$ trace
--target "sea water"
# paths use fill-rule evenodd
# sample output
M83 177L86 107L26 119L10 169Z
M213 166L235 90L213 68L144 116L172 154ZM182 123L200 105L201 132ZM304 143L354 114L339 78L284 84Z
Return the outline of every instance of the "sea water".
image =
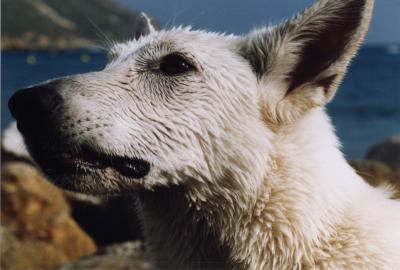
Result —
M400 132L400 51L397 45L387 46L363 47L351 65L335 98L328 106L328 112L331 116L343 146L343 151L348 159L359 159L363 158L367 149L372 145ZM16 90L51 78L97 70L101 70L107 62L107 58L104 52L95 50L40 51L11 51L1 51L1 126L2 130L13 120L8 110L7 101Z

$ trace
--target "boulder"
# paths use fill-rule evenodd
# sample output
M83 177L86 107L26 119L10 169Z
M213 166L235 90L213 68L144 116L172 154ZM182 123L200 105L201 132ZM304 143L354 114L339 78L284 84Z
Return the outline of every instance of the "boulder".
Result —
M42 177L38 171L31 165L19 162L9 162L2 167L1 178L1 238L1 269L46 269L55 267L78 258L95 252L96 246L93 240L79 227L70 214L71 210L62 192Z
M139 270L146 270L150 269L150 264L148 260L145 255L142 245L141 241L131 241L112 245L101 249L96 254L85 257L73 262L63 265L55 270L66 270L89 269L93 270L114 269Z
M362 178L371 185L377 187L390 186L393 191L393 195L392 198L400 199L400 171L389 166L383 162L367 160L360 160L358 161L349 161L350 164Z
M383 142L373 146L368 150L366 155L366 159L371 160L380 161L387 164L391 167L400 172L400 133Z

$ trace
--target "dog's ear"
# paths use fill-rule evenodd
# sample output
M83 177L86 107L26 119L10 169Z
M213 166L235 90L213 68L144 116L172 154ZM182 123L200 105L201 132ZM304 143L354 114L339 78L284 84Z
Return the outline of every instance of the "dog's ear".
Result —
M136 25L136 30L134 34L134 38L138 40L141 36L145 36L153 32L159 31L160 29L159 25L155 22L153 18L149 17L146 13L142 12L141 12L137 22Z
M300 14L276 27L265 28L251 33L241 39L239 47L240 54L248 60L259 79L260 83L263 112L267 118L277 121L284 122L293 120L310 108L326 104L333 96L345 72L347 65L357 50L367 31L372 12L373 0L320 0Z

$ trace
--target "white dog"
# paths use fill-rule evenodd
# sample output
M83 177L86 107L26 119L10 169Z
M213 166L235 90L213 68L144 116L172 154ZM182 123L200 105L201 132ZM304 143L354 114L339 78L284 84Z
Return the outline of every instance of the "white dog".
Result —
M389 192L368 186L347 163L339 149L339 144L323 106L332 99L350 61L364 37L371 17L373 0L320 0L297 16L279 26L263 28L244 36L228 36L183 28L157 31L147 26L149 34L137 40L117 45L112 50L115 58L103 71L58 79L20 91L11 98L9 105L31 153L46 174L59 185L68 189L97 194L130 193L138 197L138 208L142 219L148 252L154 268L162 269L400 269L400 202L391 200Z

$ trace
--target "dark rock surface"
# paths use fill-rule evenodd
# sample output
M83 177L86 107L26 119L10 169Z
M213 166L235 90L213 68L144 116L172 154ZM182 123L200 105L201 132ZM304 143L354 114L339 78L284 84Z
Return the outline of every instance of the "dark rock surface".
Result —
M113 269L136 270L145 270L150 269L150 265L145 255L140 241L135 241L133 242L128 242L117 244L112 245L105 248L100 249L96 254L86 257L80 259L71 263L66 264L56 269L57 270L65 270L88 269L98 270Z
M371 185L376 187L381 186L391 186L394 192L392 198L400 199L400 171L394 169L384 163L377 161L363 160L358 161L351 161L350 164L357 172L363 179Z
M388 165L394 169L400 172L400 133L383 142L373 146L367 151L366 159L371 160L380 161Z
M66 196L72 209L72 216L78 223L94 240L98 246L103 246L126 241L131 241L141 239L141 232L138 218L136 214L134 198L126 196L113 197L107 198L98 198L76 193L67 193Z

